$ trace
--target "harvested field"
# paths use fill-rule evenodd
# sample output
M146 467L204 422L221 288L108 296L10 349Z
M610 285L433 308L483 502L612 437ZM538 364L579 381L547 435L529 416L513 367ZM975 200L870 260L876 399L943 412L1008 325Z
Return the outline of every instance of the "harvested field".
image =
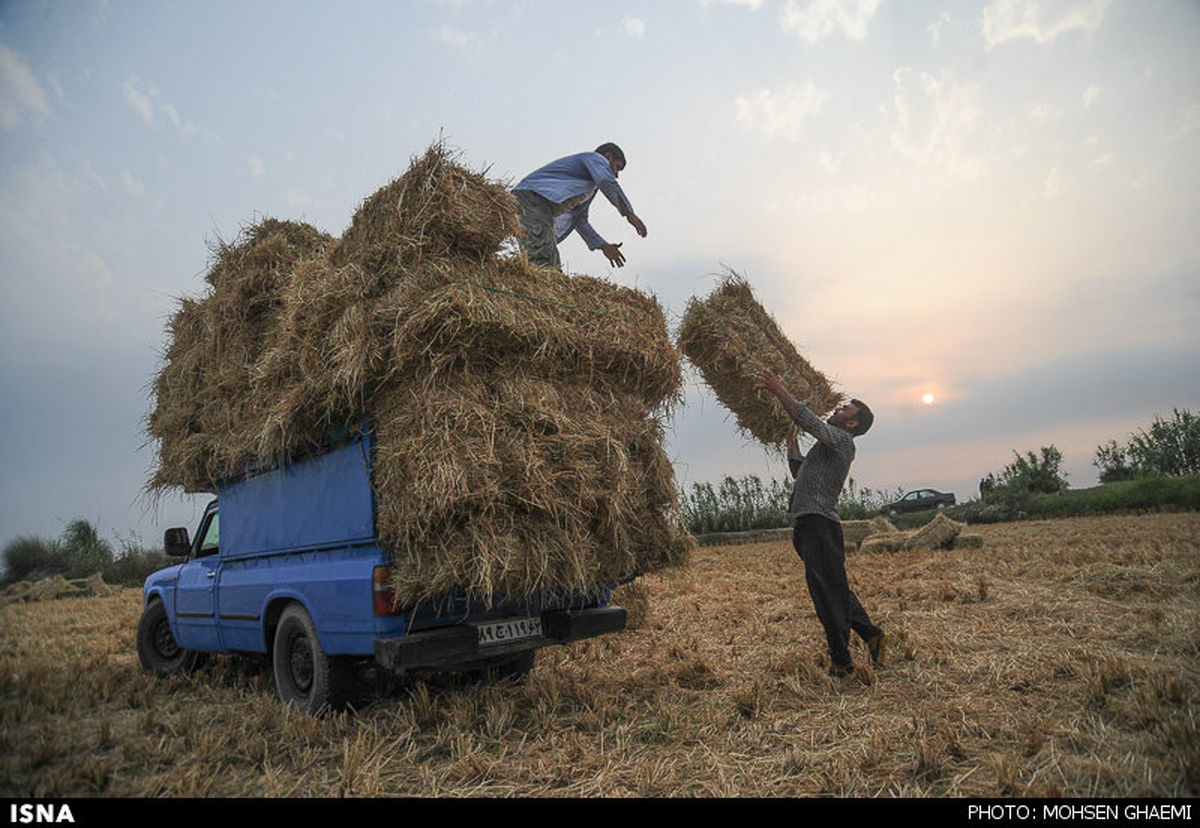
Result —
M897 637L890 665L869 669L858 644L859 679L838 683L824 672L822 636L803 585L801 566L786 541L695 550L689 566L646 577L624 596L639 624L623 634L544 651L526 684L468 685L448 681L412 682L349 713L314 719L282 708L268 675L231 658L217 658L195 676L160 683L141 671L133 648L139 593L5 605L0 614L0 793L11 796L644 796L1182 797L1200 795L1200 600L1200 513L1056 520L970 527L985 538L982 549L916 550L848 557L850 579L868 610Z

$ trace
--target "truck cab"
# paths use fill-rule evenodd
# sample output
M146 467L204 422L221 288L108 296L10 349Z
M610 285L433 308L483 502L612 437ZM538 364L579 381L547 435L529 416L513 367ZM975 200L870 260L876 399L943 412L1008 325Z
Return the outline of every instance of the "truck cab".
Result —
M205 654L237 652L268 655L282 701L315 714L347 703L358 667L373 665L392 675L444 669L485 671L519 678L533 667L536 649L624 629L626 610L609 604L610 585L593 592L544 588L538 594L485 601L457 592L412 606L398 604L391 591L392 558L375 531L375 502L371 479L374 439L365 427L309 457L218 484L216 498L205 509L194 536L182 527L166 530L163 548L183 562L152 573L145 581L137 641L142 666L160 676L195 670Z

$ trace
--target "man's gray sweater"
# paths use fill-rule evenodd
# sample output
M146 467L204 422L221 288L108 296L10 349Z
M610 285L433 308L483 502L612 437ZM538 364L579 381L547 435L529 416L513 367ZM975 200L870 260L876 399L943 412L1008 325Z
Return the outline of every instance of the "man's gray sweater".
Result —
M796 422L804 431L818 440L801 462L792 464L795 481L789 507L789 518L793 524L801 515L816 514L840 523L840 518L836 511L837 501L855 455L855 447L852 435L843 429L834 427L821 420L801 402Z

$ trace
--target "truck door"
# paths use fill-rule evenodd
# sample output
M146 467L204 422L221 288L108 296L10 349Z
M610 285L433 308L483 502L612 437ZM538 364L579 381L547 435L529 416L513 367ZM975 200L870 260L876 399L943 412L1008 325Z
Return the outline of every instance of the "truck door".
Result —
M216 618L216 590L220 567L219 544L219 513L212 508L203 519L193 555L181 568L176 588L176 617L178 629L177 639L180 646L201 651L223 651L223 647Z

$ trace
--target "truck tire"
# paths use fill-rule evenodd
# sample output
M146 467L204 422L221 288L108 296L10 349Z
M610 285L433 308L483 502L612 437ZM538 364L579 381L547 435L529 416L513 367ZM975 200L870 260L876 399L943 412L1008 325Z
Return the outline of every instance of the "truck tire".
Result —
M192 673L203 663L203 653L180 647L173 637L165 608L161 600L153 599L144 609L137 628L137 650L141 663L146 670L160 677Z
M300 604L292 603L282 613L275 633L272 659L277 690L281 699L292 707L314 715L341 708L345 704L349 683L346 666L342 660L327 655L321 646L315 626L306 610Z

